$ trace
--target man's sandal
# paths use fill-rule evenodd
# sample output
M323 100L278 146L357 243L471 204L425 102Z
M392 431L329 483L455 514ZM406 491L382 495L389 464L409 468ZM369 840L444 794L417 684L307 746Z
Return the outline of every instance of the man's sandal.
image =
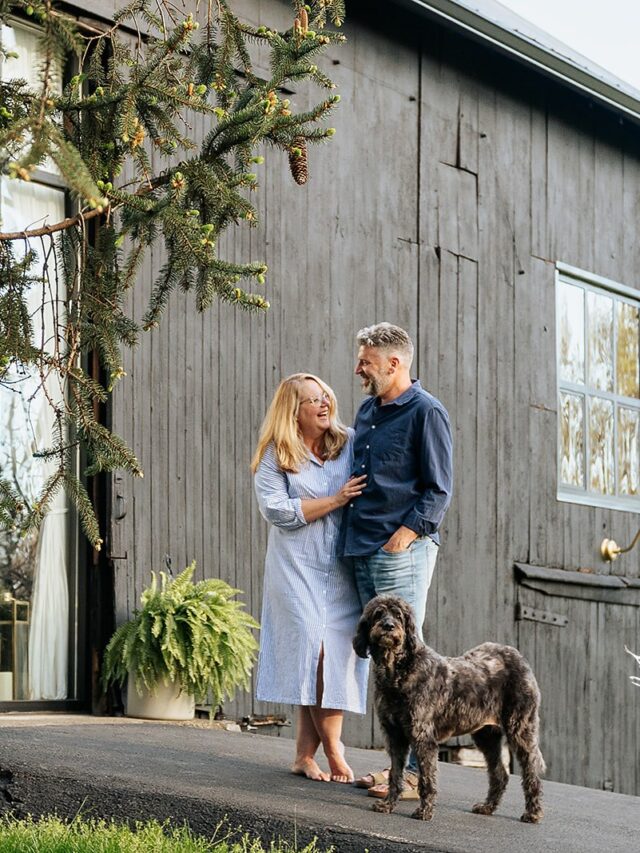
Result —
M367 789L388 783L389 774L389 770L388 768L378 772L371 772L355 780L353 783L355 787Z
M404 786L399 795L399 800L419 800L420 796L418 792L418 777L416 773L412 771L405 771L403 778ZM389 787L387 780L384 783L378 784L369 788L368 792L368 796L384 799L388 796Z

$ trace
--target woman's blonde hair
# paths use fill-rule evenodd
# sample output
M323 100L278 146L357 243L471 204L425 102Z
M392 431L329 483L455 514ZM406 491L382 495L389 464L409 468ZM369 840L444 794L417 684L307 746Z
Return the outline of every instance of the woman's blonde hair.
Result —
M276 391L262 424L258 444L251 463L251 470L255 473L269 444L273 443L278 464L282 470L296 473L309 457L309 452L303 441L297 420L303 383L309 380L316 382L329 398L329 426L322 438L324 460L336 459L347 440L347 429L339 420L335 394L329 386L313 374L297 373L282 380Z

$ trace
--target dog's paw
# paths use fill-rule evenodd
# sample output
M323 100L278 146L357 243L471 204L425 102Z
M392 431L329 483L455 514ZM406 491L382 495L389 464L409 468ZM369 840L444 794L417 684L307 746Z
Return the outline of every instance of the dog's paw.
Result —
M433 809L428 808L420 806L412 813L411 817L418 820L425 821L430 821L433 816Z
M394 805L390 802L386 800L379 800L374 802L371 807L373 811L385 814L389 814L393 811Z
M543 814L542 810L531 812L526 812L521 816L520 821L527 823L532 823L537 824L542 820Z
M487 802L481 802L473 805L471 811L476 814L487 815L492 815L494 812L496 807L486 803Z

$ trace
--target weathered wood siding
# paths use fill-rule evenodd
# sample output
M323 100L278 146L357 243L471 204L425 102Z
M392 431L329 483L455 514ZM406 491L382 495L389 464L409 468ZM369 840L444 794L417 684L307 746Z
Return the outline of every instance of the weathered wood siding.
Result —
M536 608L540 593L518 588L513 563L639 575L637 551L608 567L599 561L598 546L603 535L630 542L637 526L637 516L556 501L557 428L554 277L556 259L639 288L640 163L637 130L509 61L437 27L398 17L395 27L371 25L370 4L351 3L346 46L331 51L328 70L340 87L342 102L331 121L339 131L330 144L310 151L310 183L303 189L292 183L284 156L268 150L258 198L263 221L257 229L239 228L224 241L227 257L263 259L270 265L266 291L273 306L267 316L250 316L219 305L197 316L190 296L174 295L161 328L145 336L135 353L127 354L127 379L117 387L113 408L114 426L137 450L145 471L144 481L120 480L113 487L126 503L127 514L113 525L118 620L127 617L153 569L162 569L168 552L176 570L196 558L199 576L221 576L244 591L249 610L259 618L266 528L256 509L248 465L263 413L280 378L299 369L318 373L336 389L345 421L351 421L361 395L353 374L354 334L362 325L385 319L407 327L417 342L415 374L449 409L455 436L455 497L444 526L442 547L427 610L427 641L448 654L487 639L521 644L535 668L544 694L542 740L551 778L639 794L640 692L627 681L634 667L622 646L640 647L638 604L562 599L553 606L570 616L567 627L515 621L516 600ZM360 746L380 742L372 715L347 720L346 741ZM282 3L242 1L248 18L268 23L289 13ZM235 715L292 710L260 706L244 693L225 709ZM163 262L157 249L141 273L148 282ZM137 317L144 313L143 289L133 297ZM302 105L307 94L295 92L294 101Z

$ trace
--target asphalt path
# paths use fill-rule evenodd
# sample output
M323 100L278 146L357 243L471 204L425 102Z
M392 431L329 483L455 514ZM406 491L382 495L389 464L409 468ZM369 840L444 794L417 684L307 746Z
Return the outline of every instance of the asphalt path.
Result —
M513 776L498 812L492 818L472 814L469 807L486 795L486 773L480 770L440 763L438 800L432 822L424 823L409 819L416 803L405 800L390 817L372 812L366 792L347 785L313 782L289 773L293 744L289 739L249 733L237 733L203 727L89 717L0 715L0 809L20 816L55 813L66 818L77 814L131 821L153 818L187 822L195 832L209 837L227 831L218 826L225 819L227 826L260 835L265 840L279 837L305 844L317 836L320 849L332 846L340 853L386 853L424 851L515 853L629 853L640 850L640 798L549 782L544 785L545 818L538 826L519 822L524 807L519 777ZM349 748L346 756L357 775L384 767L384 753Z

